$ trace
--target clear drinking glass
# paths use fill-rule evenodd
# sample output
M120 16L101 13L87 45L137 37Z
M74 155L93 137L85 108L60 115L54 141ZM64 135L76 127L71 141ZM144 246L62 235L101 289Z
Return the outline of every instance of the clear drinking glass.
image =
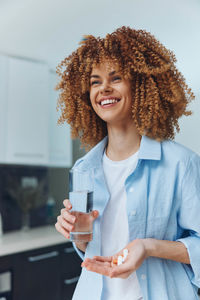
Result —
M91 213L93 209L93 172L90 170L82 171L76 169L72 169L69 173L69 199L72 205L72 208L70 212L72 215L76 216L76 221L74 225L74 228L72 232L70 232L70 240L76 242L88 242L92 240L93 225L91 221Z

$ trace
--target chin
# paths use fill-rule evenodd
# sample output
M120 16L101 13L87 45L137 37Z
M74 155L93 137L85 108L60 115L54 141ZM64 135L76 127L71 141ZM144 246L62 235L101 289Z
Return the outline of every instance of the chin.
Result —
M116 123L116 118L110 117L111 118L103 116L99 116L103 121L107 123L112 124Z

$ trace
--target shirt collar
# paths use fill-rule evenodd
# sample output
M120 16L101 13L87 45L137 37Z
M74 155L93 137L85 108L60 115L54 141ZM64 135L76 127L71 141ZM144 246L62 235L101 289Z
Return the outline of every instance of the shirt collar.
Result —
M146 136L142 136L139 152L138 158L140 159L153 160L160 160L161 158L161 144L160 142L150 138ZM107 144L108 138L107 136L101 141L93 148L81 159L83 164L82 167L88 167L88 166L92 168L100 166L102 162L103 153L106 146Z
M160 160L161 158L161 142L157 141L146 136L142 136L139 152L139 159L156 160Z

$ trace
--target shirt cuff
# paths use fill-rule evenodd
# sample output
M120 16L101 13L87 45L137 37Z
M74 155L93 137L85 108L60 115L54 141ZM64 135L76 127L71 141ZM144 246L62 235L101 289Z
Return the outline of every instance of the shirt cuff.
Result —
M192 283L198 287L200 288L200 238L194 235L195 236L191 236L184 238L179 239L176 241L179 241L183 243L187 249L190 260L190 264L193 272Z

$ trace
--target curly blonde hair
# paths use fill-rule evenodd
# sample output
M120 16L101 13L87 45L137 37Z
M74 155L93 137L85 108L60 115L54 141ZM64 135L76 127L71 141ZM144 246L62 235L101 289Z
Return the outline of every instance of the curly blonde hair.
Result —
M62 78L56 88L60 93L58 101L58 106L61 110L61 115L58 122L61 123L68 122L71 126L71 130L72 138L80 138L82 145L91 147L98 143L101 139L107 135L107 127L105 122L96 114L91 105L90 100L90 75L93 67L107 60L118 65L120 71L125 78L131 80L133 102L132 109L132 115L133 121L140 135L144 135L157 140L173 139L175 134L175 129L179 131L178 119L183 115L189 115L192 113L186 110L187 105L194 97L192 91L188 88L182 75L175 67L176 58L172 52L168 50L151 34L143 30L136 30L124 26L109 34L107 34L105 38L95 37L91 35L85 37L78 49L62 61L57 68L57 74Z

